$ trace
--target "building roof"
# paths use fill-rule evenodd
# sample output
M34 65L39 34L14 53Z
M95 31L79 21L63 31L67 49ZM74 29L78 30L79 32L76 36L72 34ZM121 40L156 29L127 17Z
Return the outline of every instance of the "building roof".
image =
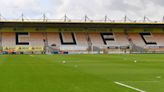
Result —
M6 27L38 27L36 28L40 27L47 28L47 27L54 28L164 28L164 22L70 22L54 21L0 21L0 26L1 28Z

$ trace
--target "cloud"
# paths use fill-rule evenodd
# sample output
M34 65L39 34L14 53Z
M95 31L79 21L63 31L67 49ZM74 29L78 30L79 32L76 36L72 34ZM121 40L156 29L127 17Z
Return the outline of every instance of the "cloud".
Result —
M92 19L103 19L105 15L107 15L112 19L121 19L126 15L133 19L140 19L146 16L150 17L152 19L161 19L164 14L164 10L163 12L164 6L164 1L162 0L115 0L0 0L0 13L5 17L10 19L11 18L18 18L21 14L22 13L27 16L31 18L41 18L43 13L45 13L46 14L48 18L61 18L66 14L72 19L83 19L85 14L86 14Z

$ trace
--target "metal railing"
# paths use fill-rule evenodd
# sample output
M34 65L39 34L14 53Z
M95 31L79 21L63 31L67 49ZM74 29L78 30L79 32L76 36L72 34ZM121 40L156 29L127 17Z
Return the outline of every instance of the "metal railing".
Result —
M164 18L163 16L163 20L152 20L145 16L144 17L143 19L139 20L135 20L131 19L126 16L119 20L113 20L109 18L108 18L106 15L104 19L98 20L93 20L89 18L89 17L85 15L85 17L81 19L71 19L69 18L65 15L63 18L59 19L51 19L47 18L45 14L41 17L43 18L37 19L31 19L27 18L22 14L20 18L16 19L8 19L4 18L1 14L0 17L0 22L69 22L67 23L72 22L76 22L80 23L78 22L82 23L80 22L84 23L82 22L86 23L84 22L89 23L160 23L164 24Z
M48 19L44 20L40 19L22 19L24 20L20 19L4 20L1 19L0 22L69 22L67 23L71 22L69 23L73 22L72 23L76 22L80 23L78 22L87 23L164 23L164 21L149 21L137 20L131 21L117 20L103 21L105 20L90 20L86 21L78 19L66 20L66 21L62 19Z

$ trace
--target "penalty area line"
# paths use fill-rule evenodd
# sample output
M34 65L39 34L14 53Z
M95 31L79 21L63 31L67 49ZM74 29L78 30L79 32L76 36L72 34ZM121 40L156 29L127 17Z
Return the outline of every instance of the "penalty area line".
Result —
M133 87L119 82L114 82L115 84L128 88L135 90L139 92L146 92L146 91Z

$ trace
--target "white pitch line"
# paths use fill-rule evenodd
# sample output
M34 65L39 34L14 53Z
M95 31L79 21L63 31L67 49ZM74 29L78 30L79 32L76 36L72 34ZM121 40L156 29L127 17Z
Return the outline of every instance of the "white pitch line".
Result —
M122 86L125 87L135 90L139 92L146 92L146 91L133 87L119 82L114 82L114 83Z

